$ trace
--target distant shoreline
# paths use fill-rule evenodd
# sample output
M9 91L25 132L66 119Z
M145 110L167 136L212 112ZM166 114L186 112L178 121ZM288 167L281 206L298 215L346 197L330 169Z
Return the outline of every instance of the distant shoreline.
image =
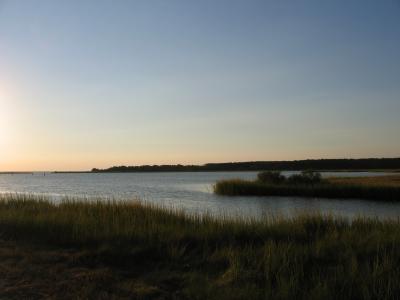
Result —
M204 170L192 171L188 170L176 171L161 171L105 171L101 172L85 171L61 171L45 172L52 174L104 174L104 173L108 174L112 173L116 174L131 173L193 173L210 172L214 173L219 172L259 172L255 170L217 170L213 171L209 170ZM351 169L337 170L333 169L325 170L318 170L317 168L316 172L358 172L362 173L373 172L377 172L377 173L381 172L400 173L400 169ZM300 169L295 169L293 170L283 170L289 172L294 171L292 172L303 171ZM19 174L31 174L31 172L26 173L16 173ZM41 173L39 172L32 172L33 173Z
M362 159L314 159L287 161L261 161L239 162L217 163L209 163L202 165L184 165L180 164L172 165L151 165L129 166L115 166L104 169L93 168L92 170L72 171L28 171L18 172L10 171L0 172L0 175L5 174L34 174L38 173L69 174L106 173L157 173L180 172L219 172L266 171L270 170L285 171L291 171L312 170L320 172L372 172L400 172L400 158L366 158Z
M27 174L33 174L36 172L0 172L0 175L12 175Z
M128 173L151 172L202 172L235 171L261 171L268 170L291 171L296 170L335 171L360 171L383 170L381 171L393 170L397 171L400 170L400 158L367 158L363 159L316 159L285 161L265 161L243 162L215 163L210 163L202 165L152 165L130 166L116 166L105 169L99 169L95 168L90 171L93 173Z

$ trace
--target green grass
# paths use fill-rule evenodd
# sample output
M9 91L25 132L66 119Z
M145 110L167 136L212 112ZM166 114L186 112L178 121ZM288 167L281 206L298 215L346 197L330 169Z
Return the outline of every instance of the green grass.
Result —
M131 298L138 299L398 299L400 295L400 220L383 221L359 218L351 222L337 217L316 215L303 215L287 219L270 217L262 220L243 219L239 220L217 219L195 215L189 216L181 212L168 210L135 202L94 201L90 202L70 199L56 205L42 198L27 196L2 196L0 202L0 235L2 239L15 241L21 244L36 245L58 249L74 249L85 252L85 259L77 263L93 266L103 266L115 273L121 282L131 276L134 281ZM111 282L102 280L93 291L86 291L87 298L95 298L96 292L102 289L118 294Z
M229 180L224 180L217 182L214 186L214 193L221 195L238 196L242 195L263 196L292 196L311 197L334 198L349 198L394 201L400 201L400 185L391 183L393 180L386 184L382 179L377 179L377 183L371 183L372 179L363 179L357 180L353 178L334 178L313 184L295 184L287 183L279 184L257 181L249 181L237 179Z

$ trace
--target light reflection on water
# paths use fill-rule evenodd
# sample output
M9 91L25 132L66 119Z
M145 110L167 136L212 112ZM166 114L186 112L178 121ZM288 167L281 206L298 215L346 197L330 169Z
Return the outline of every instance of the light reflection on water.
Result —
M213 215L249 217L259 218L268 215L290 216L301 213L313 213L332 214L352 218L356 216L362 216L384 218L398 218L400 214L400 203L359 200L322 199L314 198L288 197L235 197L217 196L212 193L212 186L217 180L233 178L252 179L256 177L257 172L185 172L181 173L141 173L75 174L55 174L47 173L45 177L42 173L10 175L0 174L0 193L22 193L46 195L56 200L61 199L65 196L76 197L103 197L121 200L138 198L143 201L184 210L189 213L207 213ZM389 173L344 172L326 172L322 176L373 176L386 175ZM292 174L294 172L282 172L286 175Z

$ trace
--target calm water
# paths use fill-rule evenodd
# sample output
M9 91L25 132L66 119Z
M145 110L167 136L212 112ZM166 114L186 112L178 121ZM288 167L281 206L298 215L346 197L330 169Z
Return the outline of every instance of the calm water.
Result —
M0 193L23 193L47 195L56 200L60 199L64 196L107 197L117 199L130 199L135 198L165 206L183 209L188 212L209 213L215 215L244 216L261 217L265 215L275 214L288 216L303 212L313 212L330 213L347 217L364 216L383 218L398 218L400 214L400 203L383 203L361 200L342 200L293 197L237 197L217 196L212 193L212 186L217 180L232 178L255 179L257 172L201 172L197 173L137 173L115 174L55 174L47 173L43 177L43 173L10 175L0 174ZM388 173L342 172L338 173L326 172L322 176L368 176L385 175ZM287 175L294 172L283 172Z

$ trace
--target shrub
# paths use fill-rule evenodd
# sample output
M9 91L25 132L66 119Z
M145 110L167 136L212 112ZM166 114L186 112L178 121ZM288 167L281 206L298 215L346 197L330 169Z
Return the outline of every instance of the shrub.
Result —
M279 184L285 182L286 178L278 171L263 171L265 172L260 172L257 177L259 182L266 183Z
M296 174L292 175L288 178L288 182L292 184L315 184L320 183L322 182L322 178L320 173L316 172L309 170L311 171L302 171L302 173L300 174Z

